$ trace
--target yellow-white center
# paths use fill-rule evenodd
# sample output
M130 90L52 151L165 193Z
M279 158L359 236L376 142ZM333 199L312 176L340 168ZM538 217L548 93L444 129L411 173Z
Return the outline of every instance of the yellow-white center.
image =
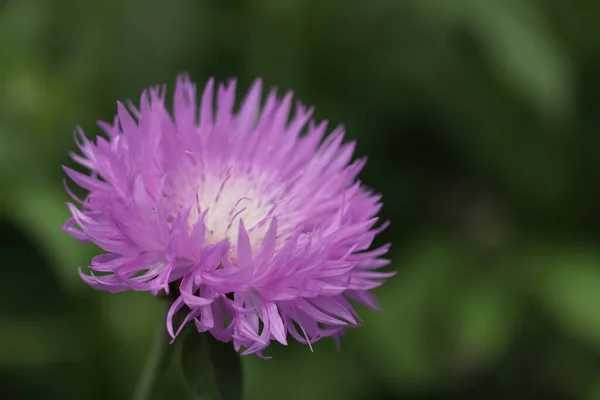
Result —
M248 233L253 250L256 250L264 238L270 223L270 217L277 216L277 211L273 198L274 191L269 190L270 197L265 196L252 181L244 177L222 177L206 174L198 184L197 189L197 207L193 209L190 218L190 228L204 213L204 221L206 229L206 243L215 243L227 238L234 249L237 247L239 223L241 218Z

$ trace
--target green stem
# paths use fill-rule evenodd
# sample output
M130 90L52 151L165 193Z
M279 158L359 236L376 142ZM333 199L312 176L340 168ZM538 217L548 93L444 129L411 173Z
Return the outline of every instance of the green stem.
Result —
M168 343L170 339L164 323L164 319L161 319L161 323L156 333L155 339L147 360L137 385L133 396L133 400L150 400L156 391L157 386L167 369L173 352L174 347Z

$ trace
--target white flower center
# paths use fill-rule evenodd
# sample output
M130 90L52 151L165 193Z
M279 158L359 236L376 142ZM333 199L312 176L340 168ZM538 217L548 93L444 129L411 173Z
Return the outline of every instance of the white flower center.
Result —
M270 218L277 215L276 205L273 200L275 193L270 189L267 195L261 191L256 184L246 177L222 177L206 174L198 184L197 195L197 208L193 210L190 216L190 228L203 215L206 228L206 243L215 243L227 238L233 248L237 247L239 223L241 218L248 233L253 250L259 247L267 232L270 222Z

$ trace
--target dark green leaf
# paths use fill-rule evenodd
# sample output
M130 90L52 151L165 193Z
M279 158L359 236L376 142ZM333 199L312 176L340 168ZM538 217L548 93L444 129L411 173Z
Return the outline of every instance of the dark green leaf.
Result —
M181 360L184 379L195 398L201 400L243 400L243 381L240 356L233 348L230 343L223 343L216 340L209 333L201 334L190 330L183 339L182 356Z
M234 400L243 398L243 379L240 356L233 348L230 343L225 343L215 340L212 336L207 334L205 339L208 345L210 361L214 371L216 383L223 400Z

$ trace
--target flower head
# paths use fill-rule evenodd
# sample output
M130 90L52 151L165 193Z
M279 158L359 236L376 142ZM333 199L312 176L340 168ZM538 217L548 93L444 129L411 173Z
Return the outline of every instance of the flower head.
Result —
M113 124L98 122L105 135L92 142L79 129L75 138L81 154L72 154L73 159L92 173L88 175L64 167L70 179L90 193L83 201L70 194L79 206L68 203L72 216L63 228L76 239L97 244L106 253L96 256L90 264L91 275L79 274L91 287L112 292L130 290L171 293L174 299L167 318L167 328L174 339L185 324L193 321L199 332L208 331L220 341L232 341L237 351L259 354L273 339L285 345L288 335L308 345L326 336L338 337L347 328L361 323L349 299L376 309L371 289L380 286L389 273L377 271L388 262L380 257L388 251L388 245L369 251L374 238L387 224L376 226L381 197L366 189L356 178L366 160L351 161L355 143L342 144L344 131L340 126L326 137L326 121L316 125L310 120L312 111L299 104L291 121L292 92L280 99L272 89L261 109L261 80L255 82L238 110L234 112L235 80L218 87L215 108L213 79L207 83L198 106L196 99L196 86L184 75L176 83L172 115L165 106L165 87L153 87L142 94L139 107L120 104ZM187 315L179 327L174 326L173 316L180 311Z

